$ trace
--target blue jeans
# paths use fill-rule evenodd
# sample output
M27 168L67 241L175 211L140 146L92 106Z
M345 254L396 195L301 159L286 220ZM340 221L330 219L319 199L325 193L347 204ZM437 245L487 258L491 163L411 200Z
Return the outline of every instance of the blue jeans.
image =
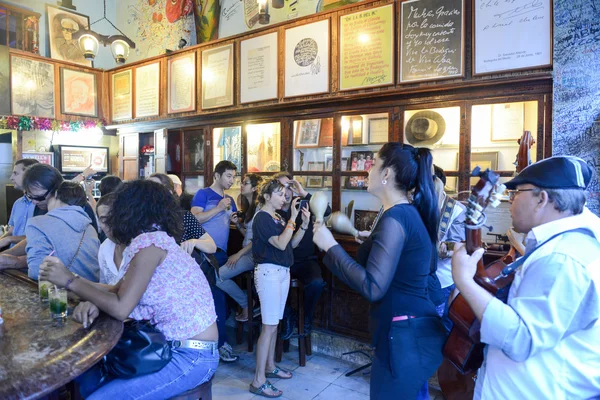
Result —
M247 296L244 291L231 279L244 272L249 271L254 269L255 265L252 257L252 253L247 253L241 257L235 265L231 268L227 266L223 266L219 268L220 280L218 277L216 281L216 286L231 297L243 308L248 308L248 303Z
M218 346L221 347L227 340L227 331L226 327L227 311L226 295L221 289L216 286L211 286L211 290L215 306L215 311L217 315L217 325L219 336L219 341ZM218 249L214 255L218 262L220 267L224 265L228 258L227 253L220 249Z
M452 328L453 324L448 315L449 311L449 297L455 287L455 283L449 286L442 289L445 301L436 307L436 312L437 310L439 316L442 318L442 322L444 326L448 333L449 333Z
M99 388L89 387L93 382L98 382L95 377L88 375L98 374L100 370L98 366L87 372L79 379L82 395L88 400L121 399L142 399L146 400L155 399L160 400L169 398L180 394L210 380L214 374L219 364L219 351L180 348L172 350L172 359L165 367L158 372L129 379L113 379Z

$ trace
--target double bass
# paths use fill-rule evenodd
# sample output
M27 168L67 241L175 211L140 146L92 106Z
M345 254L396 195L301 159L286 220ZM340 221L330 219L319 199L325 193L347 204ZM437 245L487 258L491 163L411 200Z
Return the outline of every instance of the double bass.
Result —
M443 394L447 400L462 399L472 399L473 395L477 370L483 362L483 352L484 344L480 342L480 336L479 332L480 324L466 300L459 293L453 300L449 309L449 316L454 324L443 350L445 358L438 371L438 378ZM506 299L514 275L502 276L502 272L507 265L514 262L518 253L523 254L523 246L511 228L508 233L511 244L510 250L501 258L484 267L482 259L478 262L476 274L474 280L481 286L497 298ZM472 254L476 249L481 247L481 230L476 225L476 219L469 218L469 214L481 215L487 204L495 205L495 197L492 193L486 196L490 184L495 183L493 174L483 173L477 185L473 189L467 205L466 236L466 247L468 254ZM518 143L520 144L517 160L516 174L530 164L529 150L535 142L529 131L525 131ZM504 189L495 188L499 191Z

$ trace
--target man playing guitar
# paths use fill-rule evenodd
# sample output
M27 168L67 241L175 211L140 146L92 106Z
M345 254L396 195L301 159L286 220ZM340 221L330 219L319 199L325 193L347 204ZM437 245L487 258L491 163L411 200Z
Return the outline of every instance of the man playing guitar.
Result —
M503 270L503 274L516 273L505 304L473 281L477 263L484 253L481 248L469 256L464 247L457 246L452 260L452 271L454 282L481 323L481 342L486 344L484 362L478 373L474 399L590 399L600 395L600 219L585 208L585 190L592 179L593 169L581 159L574 157L552 157L531 165L506 184L509 189L512 221L515 231L527 234L525 255Z

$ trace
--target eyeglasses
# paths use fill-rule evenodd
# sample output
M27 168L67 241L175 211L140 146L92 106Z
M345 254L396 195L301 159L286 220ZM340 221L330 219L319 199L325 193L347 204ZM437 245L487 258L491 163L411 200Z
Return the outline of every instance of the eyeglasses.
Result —
M534 191L537 189L533 188L529 188L531 189L525 189L507 190L505 192L507 196L508 196L511 201L514 200L514 199L518 193L523 192Z
M42 201L46 200L47 196L50 194L51 190L47 190L45 194L40 196L34 196L27 192L25 192L25 197L30 200L33 201Z

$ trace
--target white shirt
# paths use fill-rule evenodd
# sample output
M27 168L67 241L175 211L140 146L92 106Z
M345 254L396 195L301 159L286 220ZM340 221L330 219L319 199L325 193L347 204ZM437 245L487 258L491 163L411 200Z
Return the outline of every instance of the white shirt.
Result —
M100 246L98 254L98 258L100 270L100 283L111 285L114 285L119 282L124 275L123 263L118 270L114 260L114 253L117 245L109 239L106 239Z
M465 239L465 228L464 223L465 219L466 207L461 203L457 201L453 209L449 222L449 227L440 241L455 242L463 242ZM436 274L440 282L441 288L445 288L450 286L454 283L453 281L451 269L451 256L443 259L438 257L438 260Z
M600 220L586 208L582 214L548 223L532 229L528 236L527 254L556 234L579 228L586 228L593 232L595 237L573 232L562 235L545 244L532 254L516 272L506 305L497 299L493 299L484 312L481 327L481 341L487 344L484 363L479 371L474 399L542 399L565 400L598 398L600 392Z

